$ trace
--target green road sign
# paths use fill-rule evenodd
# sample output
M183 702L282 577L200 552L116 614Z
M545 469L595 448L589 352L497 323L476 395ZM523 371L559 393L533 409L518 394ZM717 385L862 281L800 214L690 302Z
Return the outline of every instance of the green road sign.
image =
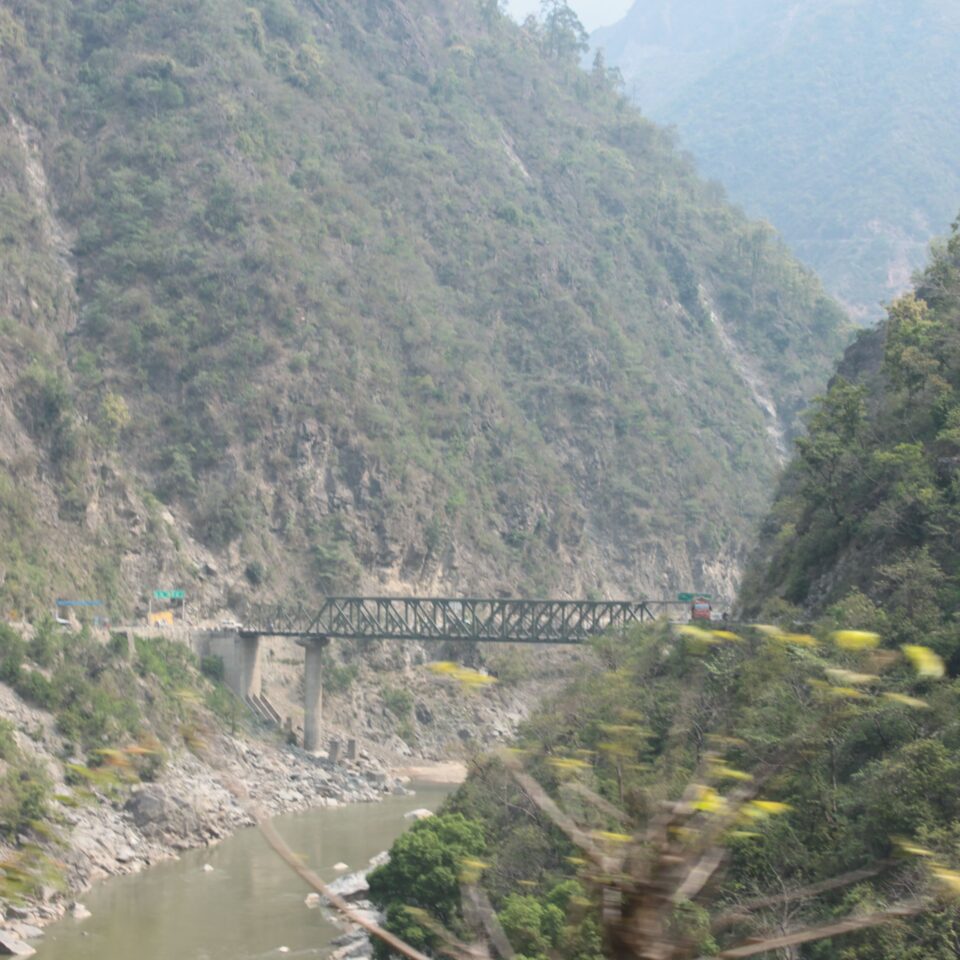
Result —
M713 599L711 594L695 593L680 593L678 596L678 602L687 603L691 603L698 599L709 601Z
M185 590L171 590L173 591L156 590L153 595L156 600L185 600Z

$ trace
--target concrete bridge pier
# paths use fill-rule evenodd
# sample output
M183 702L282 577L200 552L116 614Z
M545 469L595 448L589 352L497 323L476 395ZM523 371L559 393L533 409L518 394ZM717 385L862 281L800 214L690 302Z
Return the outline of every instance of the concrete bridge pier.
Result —
M305 692L304 705L304 749L308 752L317 752L320 748L322 733L322 655L329 643L329 639L324 637L305 638L305 677L304 688Z
M243 699L258 697L262 691L262 681L259 644L260 639L259 635L242 635L238 638L237 651L238 681L236 690Z

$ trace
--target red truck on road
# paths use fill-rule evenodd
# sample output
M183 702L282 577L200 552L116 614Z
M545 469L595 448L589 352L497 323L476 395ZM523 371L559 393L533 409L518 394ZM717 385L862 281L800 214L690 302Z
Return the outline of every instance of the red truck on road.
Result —
M701 597L694 598L691 608L691 620L712 621L712 604L708 599Z

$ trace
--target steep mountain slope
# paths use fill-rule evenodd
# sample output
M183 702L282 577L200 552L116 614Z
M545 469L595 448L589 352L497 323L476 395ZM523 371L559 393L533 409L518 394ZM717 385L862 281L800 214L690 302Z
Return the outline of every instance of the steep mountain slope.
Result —
M0 142L3 148L4 268L3 522L29 543L3 556L6 601L19 611L55 590L90 590L128 608L153 587L180 582L211 606L252 594L291 596L348 588L628 593L688 586L730 589L778 460L777 442L823 377L842 337L839 312L768 231L743 219L679 157L670 140L598 82L580 74L559 38L515 27L488 2L289 0L123 0L1 0Z
M954 674L960 669L956 616L960 587L960 263L960 232L956 224L950 242L938 249L914 292L891 305L886 323L876 332L864 333L848 351L838 375L810 418L810 435L801 440L764 533L764 544L744 586L743 603L749 610L776 609L781 600L815 614L836 603L859 612L861 620L905 642L931 642L948 661Z
M878 317L880 301L887 302L908 285L912 270L921 267L930 238L947 232L949 220L943 213L960 207L960 175L952 159L960 148L960 107L954 92L960 81L960 9L944 0L862 2L771 0L643 0L618 25L598 32L594 40L624 72L629 89L651 118L676 125L706 175L719 179L750 213L770 219L802 259L816 269L828 287L865 320Z

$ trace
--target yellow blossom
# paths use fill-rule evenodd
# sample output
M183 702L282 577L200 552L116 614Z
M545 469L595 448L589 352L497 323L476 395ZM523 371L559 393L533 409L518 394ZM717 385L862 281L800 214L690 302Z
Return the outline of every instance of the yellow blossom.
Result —
M841 686L832 686L827 690L832 696L850 699L868 699L868 695L853 687Z
M571 771L588 769L590 765L580 759L568 757L549 758L548 763L556 769L563 771Z
M949 893L954 896L960 895L960 873L940 866L934 866L933 871L934 876L944 885Z
M848 670L836 668L829 668L825 671L831 679L839 683L843 683L848 685L867 684L880 680L876 675L860 673Z
M930 705L926 701L895 692L887 692L882 695L885 699L916 709L930 709Z
M710 771L713 776L718 778L742 781L749 781L753 780L752 775L721 764L718 764L711 767Z
M812 636L807 634L789 633L783 633L777 639L781 640L782 642L800 646L813 647L819 646L819 642Z
M903 645L901 648L914 667L919 676L927 678L942 678L945 674L945 666L943 660L933 651L927 647L916 645Z
M724 811L727 806L726 800L713 788L705 786L700 786L698 793L698 798L694 804L695 809L708 813L716 813Z
M711 644L715 644L719 642L718 638L710 631L691 625L681 625L676 629L679 634L704 643Z
M595 830L591 835L597 839L620 844L630 842L631 838L629 835L607 831Z
M765 800L755 800L751 802L751 807L766 815L781 815L789 812L793 808L788 804L781 802Z
M897 840L896 842L899 849L904 853L913 856L917 856L927 858L932 858L935 854L927 849L919 846L907 840Z
M867 631L847 630L841 630L830 634L833 641L842 649L850 651L861 651L876 648L879 644L881 639L879 634Z

